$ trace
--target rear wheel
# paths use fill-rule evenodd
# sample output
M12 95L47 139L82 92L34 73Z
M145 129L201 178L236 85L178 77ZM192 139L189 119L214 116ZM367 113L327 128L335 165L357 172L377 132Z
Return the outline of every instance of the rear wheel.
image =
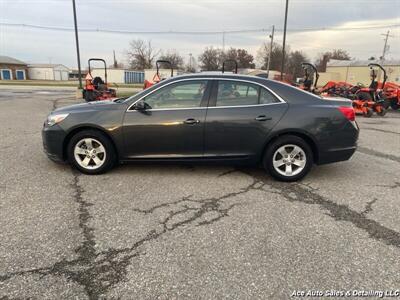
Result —
M365 107L363 110L363 116L369 118L370 116L371 118L373 114L373 110L368 107Z
M114 148L109 138L99 131L93 130L85 130L78 133L72 137L68 145L68 158L71 164L80 171L86 174L100 174L105 172L112 168L116 161L116 156Z
M310 171L313 163L313 157L311 148L302 138L291 135L287 135L279 138L270 145L266 151L263 163L264 167L275 179L288 182L300 180Z
M90 90L86 90L84 94L84 98L86 102L90 102L95 100L95 94L94 92Z
M381 106L377 111L377 115L379 116L383 116L381 117L385 116L385 115L387 111L384 107Z

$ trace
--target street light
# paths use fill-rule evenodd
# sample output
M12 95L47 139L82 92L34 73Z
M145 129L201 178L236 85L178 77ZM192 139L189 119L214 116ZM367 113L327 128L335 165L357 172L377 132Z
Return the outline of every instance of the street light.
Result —
M287 22L288 10L288 4L289 0L286 0L285 16L284 25L283 39L282 54L281 71L281 80L283 80L283 76L285 60L285 53L286 35Z
M77 21L76 10L75 0L72 0L73 8L74 22L75 32L76 48L77 54L78 70L79 88L82 89L82 76L80 60L79 42L78 35Z

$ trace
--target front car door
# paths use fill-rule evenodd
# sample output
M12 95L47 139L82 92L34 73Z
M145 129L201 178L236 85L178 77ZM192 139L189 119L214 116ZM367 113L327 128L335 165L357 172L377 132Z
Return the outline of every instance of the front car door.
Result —
M269 133L273 127L279 120L287 109L287 104L277 95L260 84L244 80L234 79L219 79L214 82L207 115L205 130L205 157L247 158L249 159L254 158L261 154Z
M207 80L189 79L179 81L175 81L164 85L159 88L154 90L137 101L144 101L147 109L140 111L135 109L135 104L131 105L125 114L123 125L125 157L129 159L142 158L194 158L203 156L204 148L204 127L207 108L207 104L210 93L210 88Z

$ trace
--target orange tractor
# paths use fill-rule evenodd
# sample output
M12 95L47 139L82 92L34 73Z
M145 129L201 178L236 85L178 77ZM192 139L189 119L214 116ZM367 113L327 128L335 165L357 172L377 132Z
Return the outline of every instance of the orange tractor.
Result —
M82 93L84 99L88 102L102 100L109 100L116 97L116 90L109 88L107 81L107 69L105 60L97 58L92 58L88 60L88 73L85 79L85 86ZM101 77L97 76L93 78L91 72L91 62L98 61L104 63L104 82Z
M367 117L372 116L372 113L375 112L380 116L384 116L387 111L386 109L388 105L383 92L387 78L386 71L381 65L375 63L371 63L367 66L369 66L371 70L371 83L369 87L362 87L358 88L355 92L355 97L353 101L353 106L356 113L362 114ZM379 84L376 80L377 76L377 73L374 67L377 67L381 69L383 73L383 81L380 88L378 88Z
M171 77L173 77L173 67L170 61L164 60L157 60L156 63L156 73L153 77L151 81L149 80L145 80L144 83L143 89L146 89L150 87L164 79L166 78L161 78L159 70L160 70L160 66L161 64L168 65L171 70Z
M319 94L320 92L317 88L318 78L319 80L319 74L317 69L313 64L305 62L304 61L301 65L304 71L304 78L302 84L298 87L301 89L311 92L315 94ZM313 73L314 75L315 73L315 81L314 78Z
M396 110L400 108L400 84L399 84L392 82L386 82L383 88L381 83L378 84L378 88L382 89L386 99L388 106L389 106L394 110Z

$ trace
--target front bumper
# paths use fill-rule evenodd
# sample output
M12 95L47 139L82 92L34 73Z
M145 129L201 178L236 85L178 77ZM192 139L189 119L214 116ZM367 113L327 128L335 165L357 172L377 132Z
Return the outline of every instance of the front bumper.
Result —
M54 125L49 127L45 125L42 130L43 149L46 155L52 160L58 162L64 162L64 145L63 145L66 135L65 131L58 125Z

